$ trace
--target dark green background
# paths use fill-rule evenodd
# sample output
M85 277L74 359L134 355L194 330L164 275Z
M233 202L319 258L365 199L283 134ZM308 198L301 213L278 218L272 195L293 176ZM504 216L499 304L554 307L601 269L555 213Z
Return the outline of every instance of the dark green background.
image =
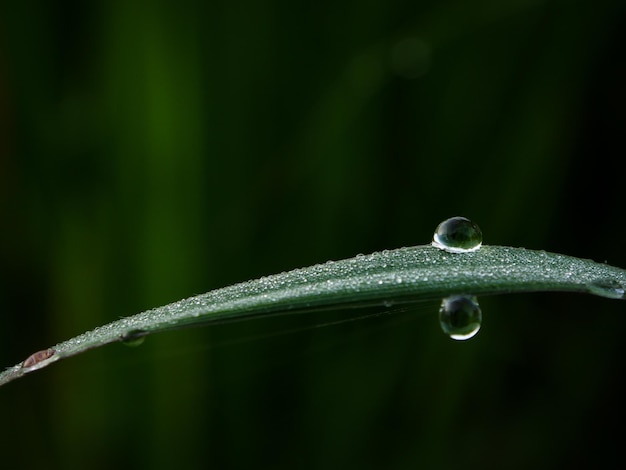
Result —
M427 243L440 220L455 215L469 216L481 226L486 243L545 249L626 267L623 223L626 85L624 1L617 1L253 1L26 1L1 3L0 29L0 362L9 367L33 352L117 318L235 282L365 252ZM336 311L158 334L136 350L114 345L65 361L0 389L0 460L3 468L105 469L114 468L268 468L277 469L554 468L605 467L621 457L623 440L610 427L623 425L625 304L587 296L552 293L482 298L484 325L478 336L464 344L443 336L436 321L437 303L420 304L413 310L311 330L310 325L377 312Z

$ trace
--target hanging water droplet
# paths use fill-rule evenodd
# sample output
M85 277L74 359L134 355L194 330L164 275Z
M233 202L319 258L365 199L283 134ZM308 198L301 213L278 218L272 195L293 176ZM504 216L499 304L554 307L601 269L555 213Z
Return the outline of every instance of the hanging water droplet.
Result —
M131 347L135 347L141 345L145 341L145 337L148 333L144 330L139 329L137 330L132 330L123 335L121 339L122 343L127 346Z
M455 295L443 299L441 305L439 312L439 319L442 330L451 338L455 340L466 340L476 335L480 329L482 318L481 310L475 296Z
M466 218L462 217L452 217L440 223L437 228L433 236L432 246L448 252L455 253L469 252L478 250L482 244L482 233L478 225Z
M611 279L599 279L589 283L586 287L590 293L604 297L614 299L620 299L624 298L625 293L625 289L623 285L616 281Z

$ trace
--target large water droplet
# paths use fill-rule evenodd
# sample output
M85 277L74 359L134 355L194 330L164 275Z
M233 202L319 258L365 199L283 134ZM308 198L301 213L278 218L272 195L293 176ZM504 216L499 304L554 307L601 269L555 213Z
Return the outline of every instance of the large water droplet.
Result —
M432 246L448 252L455 253L469 252L478 250L482 244L482 233L478 225L466 218L462 217L452 217L440 223L437 228L433 236Z
M441 305L439 312L439 319L442 330L451 338L455 340L466 340L476 335L480 329L482 318L481 310L475 296L455 295L443 299Z
M590 293L604 297L614 299L620 299L624 298L625 293L625 289L623 285L616 281L611 279L599 279L589 283L586 287Z
M121 340L124 345L131 347L135 347L141 345L145 341L145 337L147 333L145 330L137 329L139 330L132 330L122 336Z

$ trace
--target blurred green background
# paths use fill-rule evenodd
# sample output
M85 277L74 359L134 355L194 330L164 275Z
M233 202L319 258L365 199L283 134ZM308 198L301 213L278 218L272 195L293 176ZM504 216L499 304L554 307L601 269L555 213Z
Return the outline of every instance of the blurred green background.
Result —
M625 2L618 0L579 2L538 0L480 1L173 1L3 1L0 11L0 366L13 365L35 351L117 318L240 281L359 253L427 243L439 221L454 215L468 216L482 226L485 242L555 251L625 267L623 204L626 122ZM73 358L0 389L0 449L3 468L103 469L116 468L269 468L273 469L560 468L609 466L621 456L622 439L610 429L624 422L623 336L626 320L624 303L586 296L552 293L482 298L483 330L471 341L459 344L443 336L436 321L437 303L418 304L414 309L323 328L311 326L376 311L340 311L258 320L154 335L136 350L116 344Z

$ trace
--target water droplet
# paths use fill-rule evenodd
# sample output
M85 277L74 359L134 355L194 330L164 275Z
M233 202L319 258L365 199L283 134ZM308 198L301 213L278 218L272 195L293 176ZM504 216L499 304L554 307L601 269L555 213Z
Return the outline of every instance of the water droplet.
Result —
M455 295L443 299L441 305L439 312L439 319L442 330L451 338L455 340L466 340L476 335L480 329L482 317L481 310L475 296Z
M587 284L587 288L590 293L604 297L614 299L620 299L624 298L625 293L625 289L623 285L616 281L611 279L599 279Z
M451 253L458 253L476 251L482 246L482 233L478 225L466 218L462 217L452 217L439 224L434 234L432 244L435 247Z
M135 347L141 345L145 341L145 337L148 333L144 330L139 329L135 330L132 330L122 336L121 340L124 345L131 347Z

